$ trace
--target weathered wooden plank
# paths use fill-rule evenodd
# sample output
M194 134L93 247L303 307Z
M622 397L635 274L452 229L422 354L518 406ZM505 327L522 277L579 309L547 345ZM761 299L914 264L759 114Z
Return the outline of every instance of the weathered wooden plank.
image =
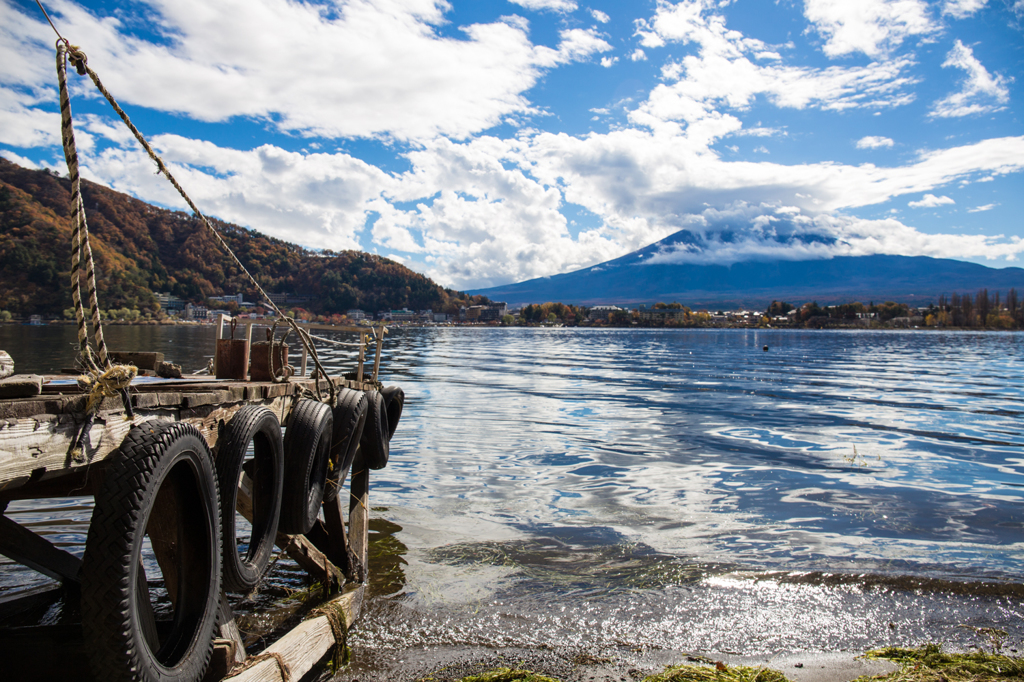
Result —
M32 374L19 374L0 379L0 399L12 399L36 396L41 393L42 387L43 377Z
M287 666L290 680L299 680L327 655L335 645L335 639L328 616L317 616L301 623L268 648L264 653L253 658L256 663L237 674L223 678L232 682L283 682L285 678L280 667L281 663ZM322 608L338 608L344 614L346 630L358 619L366 587L361 585L326 603Z
M48 541L4 515L0 515L0 552L15 561L57 580L77 582L82 560L68 552L58 548Z
M62 397L38 396L33 398L5 401L0 401L0 420L19 419L34 417L38 415L52 415L64 413L66 400Z
M124 412L102 412L96 417L84 439L82 457L76 461L69 453L70 447L83 422L82 417L68 414L58 415L41 415L32 418L0 421L0 491L21 485L30 480L40 480L67 472L74 467L104 459L118 447L134 422L124 420ZM140 423L160 416L137 414L134 423Z
M132 389L135 414L134 421L127 421L119 396L105 400L83 440L84 449L79 457L72 457L70 453L72 443L85 420L86 396L79 394L63 395L56 392L45 397L14 401L0 401L0 496L16 488L69 473L77 467L101 461L117 448L133 425L154 419L187 421L197 426L211 447L215 447L221 424L227 424L238 409L247 403L260 402L275 412L284 424L292 407L291 395L302 385L312 385L309 381L277 384L228 384L215 390L166 392L160 391L136 392ZM269 398L253 400L246 396L262 395L265 390Z

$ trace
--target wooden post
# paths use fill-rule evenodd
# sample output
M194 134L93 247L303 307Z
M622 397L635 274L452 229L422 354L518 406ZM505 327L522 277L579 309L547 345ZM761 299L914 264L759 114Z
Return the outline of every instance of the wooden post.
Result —
M308 352L304 343L302 347L301 362L301 369L300 376L305 378L307 369L307 358Z
M360 333L360 341L358 357L357 376L357 381L362 382L363 378L363 367L365 360L365 347L367 339L367 335L364 333Z
M384 336L387 332L386 327L382 326L378 329L375 328L376 348L374 364L372 376L372 381L377 382L378 378Z
M360 563L360 567L353 567L361 576L367 576L368 539L368 526L369 510L368 506L369 470L361 453L357 450L356 456L351 477L351 494L349 506L348 546Z
M230 320L230 317L221 313L217 325L216 340L220 341L223 337L224 327L225 322ZM215 341L214 364L214 375L216 375L217 367L216 341Z

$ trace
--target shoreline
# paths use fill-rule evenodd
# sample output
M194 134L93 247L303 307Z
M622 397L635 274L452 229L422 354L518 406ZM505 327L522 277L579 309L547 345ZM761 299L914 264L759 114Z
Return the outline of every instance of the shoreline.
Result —
M353 659L349 666L331 678L332 682L457 682L466 677L503 668L526 670L553 678L559 682L639 682L645 678L663 672L667 666L721 662L727 666L742 666L773 669L782 673L792 682L849 682L861 676L885 675L896 671L899 667L891 661L863 658L863 652L829 652L821 651L781 652L771 656L747 656L722 652L702 654L670 650L639 652L627 650L602 651L592 650L554 650L517 648L497 649L467 646L447 646L427 649L410 649L394 652L389 656L370 656L362 661L358 650L353 650Z

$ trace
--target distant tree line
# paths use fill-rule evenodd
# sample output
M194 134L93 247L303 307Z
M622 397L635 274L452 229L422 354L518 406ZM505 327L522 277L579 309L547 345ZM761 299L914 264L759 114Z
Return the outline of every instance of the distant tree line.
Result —
M1024 329L1024 306L1015 288L1011 288L1003 297L1000 292L990 292L985 287L973 295L969 293L954 293L948 297L942 294L936 303L912 309L908 304L889 301L880 304L855 302L829 306L821 306L816 302L809 302L796 309L790 303L773 301L766 311L766 316L776 324L782 315L791 319L793 324L804 326L826 326L828 320L840 323L861 320L883 323L902 321L907 325L942 328L975 328L1013 330Z

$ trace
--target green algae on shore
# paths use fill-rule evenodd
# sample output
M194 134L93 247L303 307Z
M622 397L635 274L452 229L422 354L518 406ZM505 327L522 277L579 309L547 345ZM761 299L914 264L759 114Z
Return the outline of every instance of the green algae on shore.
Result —
M689 664L668 667L661 673L647 677L642 682L789 682L787 677L777 670L766 668L743 666L728 666L719 662L713 667Z
M474 675L463 678L460 682L560 682L553 678L538 674L530 671L524 670L505 668L500 668L478 675Z
M868 651L865 658L891 660L900 666L899 670L888 675L857 678L854 682L999 682L1006 680L1024 680L1024 659L1006 656L1000 653L980 651L965 653L943 653L939 644L928 644L915 648L889 647Z

